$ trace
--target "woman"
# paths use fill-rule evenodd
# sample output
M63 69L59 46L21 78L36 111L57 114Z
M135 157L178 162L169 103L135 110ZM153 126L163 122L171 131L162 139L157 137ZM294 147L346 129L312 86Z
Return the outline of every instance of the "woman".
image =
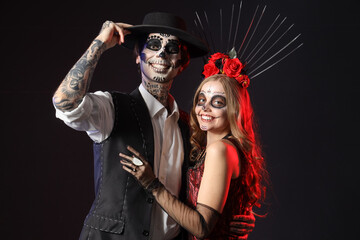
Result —
M192 159L194 166L187 171L189 193L186 205L171 195L153 174L151 166L147 162L138 152L130 147L128 149L143 163L137 164L122 160L123 168L137 178L144 188L152 193L157 201L168 214L191 234L190 239L204 238L215 239L232 239L227 234L232 214L248 214L254 205L259 206L259 202L264 196L265 187L261 184L266 172L253 127L253 113L247 88L249 80L242 70L242 65L237 58L231 59L228 55L217 53L212 56L204 68L205 80L201 83L196 92L190 117L190 123L192 131L191 141L192 147ZM120 156L132 162L133 158L121 153Z

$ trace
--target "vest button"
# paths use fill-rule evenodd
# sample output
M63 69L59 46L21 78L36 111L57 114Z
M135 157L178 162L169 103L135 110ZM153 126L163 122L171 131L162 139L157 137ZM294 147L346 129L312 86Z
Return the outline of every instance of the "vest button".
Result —
M145 236L149 236L149 232L145 230L144 230L142 234Z
M153 203L154 199L152 198L147 198L147 202L149 203Z

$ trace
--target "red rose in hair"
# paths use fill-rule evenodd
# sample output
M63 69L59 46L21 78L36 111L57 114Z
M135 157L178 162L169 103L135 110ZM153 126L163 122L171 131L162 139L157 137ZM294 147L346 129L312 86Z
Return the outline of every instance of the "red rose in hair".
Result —
M224 72L228 77L235 78L239 76L243 67L243 66L239 59L238 58L230 59L231 58L227 59L226 60L224 64L223 69Z
M241 84L243 88L247 88L249 86L250 82L250 80L247 75L240 75L239 77L235 78L239 83L240 84Z
M211 56L209 60L209 62L214 62L219 59L222 58L229 58L229 56L225 54L217 52L218 53L216 53L212 55Z
M204 75L206 79L208 77L216 74L219 73L219 69L216 66L214 62L209 61L209 63L207 63L204 67L203 75Z

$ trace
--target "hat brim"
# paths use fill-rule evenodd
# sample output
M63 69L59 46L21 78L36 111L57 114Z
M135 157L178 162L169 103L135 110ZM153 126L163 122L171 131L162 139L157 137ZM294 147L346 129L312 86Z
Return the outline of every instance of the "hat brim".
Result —
M165 33L173 35L177 37L187 45L190 56L192 58L200 57L205 55L208 53L208 49L205 43L201 40L184 31L180 29L162 26L154 25L138 25L127 28L131 33L125 36L124 44L123 42L122 46L130 49L134 49L134 47L137 41L139 36L142 35L152 33Z

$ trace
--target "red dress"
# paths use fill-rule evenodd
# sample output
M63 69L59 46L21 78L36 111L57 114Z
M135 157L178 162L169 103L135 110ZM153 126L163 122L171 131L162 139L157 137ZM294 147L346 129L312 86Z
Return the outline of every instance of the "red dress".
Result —
M241 175L236 179L232 179L230 185L228 196L222 213L217 223L212 232L206 239L237 239L236 237L228 235L230 226L228 226L234 215L245 214L249 214L248 210L244 204L244 199L243 192L244 186L242 183L242 177ZM190 167L187 172L187 186L188 184L187 204L195 209L196 208L198 192L199 191L200 185L204 170L205 153L194 167ZM244 156L242 155L238 147L238 153L240 160L245 160L240 156ZM189 239L199 239L192 235L189 234Z

